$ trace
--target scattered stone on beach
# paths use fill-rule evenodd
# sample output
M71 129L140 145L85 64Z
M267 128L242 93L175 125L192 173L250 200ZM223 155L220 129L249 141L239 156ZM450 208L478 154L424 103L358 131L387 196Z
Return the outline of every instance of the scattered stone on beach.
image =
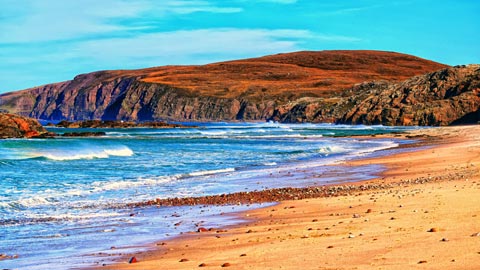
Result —
M361 216L360 215L355 213L355 215L354 213L352 217L355 218L360 218Z
M130 264L135 263L139 262L138 261L136 257L134 256L132 257L131 257L128 263Z
M248 255L244 253L240 255L240 257L244 257Z
M328 248L326 249L330 249L334 247L333 245L330 245L326 247Z
M428 232L438 232L439 230L440 229L434 227L430 229L429 228Z
M447 238L442 238L441 240L442 242L446 242L450 240Z
M206 267L207 265L208 264L202 263L197 266L199 267Z
M472 233L471 237L480 237L480 232L478 232L473 234Z
M419 264L423 264L428 262L425 260L421 260L417 263Z
M184 258L183 258L178 261L180 262L185 262L190 261L188 259Z
M199 233L202 232L206 232L209 230L203 227L201 227L197 229L197 233L198 231Z
M471 175L475 172L467 172L461 176L448 174L443 176L433 177L419 177L415 179L408 179L390 183L351 185L328 186L297 188L288 187L286 188L277 188L258 191L248 191L225 194L196 197L155 199L150 201L128 204L128 206L138 207L155 205L160 206L173 206L196 205L220 205L249 204L253 201L258 203L290 200L297 199L303 199L338 196L350 194L357 191L376 190L384 190L392 188L396 186L401 186L415 184L421 184L446 180L451 180L463 178L467 175ZM283 209L290 209L295 208L295 206L287 206ZM372 213L371 208L366 213ZM178 214L173 216L180 217ZM244 216L248 217L248 214Z
M227 263L222 264L221 267L230 267L231 265L231 264L227 262Z

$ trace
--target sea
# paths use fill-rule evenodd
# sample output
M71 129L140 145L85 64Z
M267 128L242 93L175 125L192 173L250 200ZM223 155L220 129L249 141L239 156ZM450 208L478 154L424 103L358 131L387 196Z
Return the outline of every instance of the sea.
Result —
M377 126L359 126L324 124L284 124L268 122L264 123L184 123L187 128L74 129L48 127L50 131L58 133L77 131L105 131L107 136L82 138L28 139L14 139L0 140L0 255L0 269L70 269L111 263L125 253L140 251L149 244L196 230L196 226L221 227L244 222L238 212L270 204L215 206L150 207L131 208L127 204L161 198L202 196L283 187L319 186L371 179L385 169L377 165L345 168L341 165L344 161L358 158L391 154L400 145L411 141L388 138L377 138L368 135L401 132L412 128Z

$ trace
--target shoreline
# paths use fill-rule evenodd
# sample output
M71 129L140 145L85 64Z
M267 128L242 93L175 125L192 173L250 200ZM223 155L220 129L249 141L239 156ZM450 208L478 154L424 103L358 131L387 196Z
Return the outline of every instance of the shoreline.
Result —
M190 258L197 256L207 257L201 249L195 249L193 243L201 247L213 245L225 236L236 237L231 242L243 242L242 238L249 238L259 229L249 229L246 234L240 230L259 227L261 223L273 218L272 214L264 214L279 211L283 205L295 204L294 207L285 206L283 210L290 211L289 219L297 218L293 209L306 207L312 201L318 202L340 200L340 198L352 198L361 197L371 193L390 193L394 191L398 193L406 189L424 189L431 186L447 186L453 182L461 182L469 178L478 178L478 171L474 164L470 169L468 165L462 169L451 170L446 175L444 170L426 170L430 163L426 162L417 169L400 169L401 165L410 162L416 157L425 157L427 152L445 151L448 147L462 144L466 141L472 142L473 130L480 130L477 126L464 127L440 128L414 131L402 136L409 136L415 138L422 138L422 141L415 143L413 147L429 145L433 147L412 152L398 153L388 157L363 158L347 161L344 166L356 166L380 163L388 167L377 179L350 183L346 185L333 185L305 188L286 188L236 194L219 195L210 200L230 200L234 201L243 198L242 203L254 203L280 201L273 206L246 211L237 215L247 218L248 222L220 229L212 229L206 232L196 233L186 233L182 235L158 244L152 244L149 251L125 256L116 264L97 267L103 269L154 269L160 265L167 263L169 269L188 269L200 267L207 267L216 265L205 259L204 263ZM236 262L241 261L242 256L229 259L228 264L233 266L237 269L250 269L249 263L240 266ZM294 240L323 238L321 236L313 237L306 234ZM233 251L237 248L228 246L227 251L221 251L222 255ZM128 257L135 257L138 263L128 264ZM337 265L335 269L347 269L354 268L355 264L348 267ZM282 227L296 227L294 222L284 223ZM248 242L242 246L258 246L259 241L252 243ZM191 205L206 203L208 201L192 201ZM278 245L280 249L282 240L286 241L290 238L284 236ZM268 259L260 254L256 254L257 258ZM267 265L260 266L256 264L261 269L268 269ZM308 228L306 233L311 232L314 228ZM273 237L268 237L265 241L269 242ZM363 214L353 214L358 216L363 218ZM395 134L386 137L399 137ZM348 238L355 238L350 233ZM186 258L171 259L182 256ZM320 212L330 210L325 208ZM273 231L271 227L267 232ZM197 265L191 264L198 261ZM192 200L191 197L184 200ZM217 263L216 267L222 266ZM269 224L275 223L271 220ZM272 241L271 245L276 246Z

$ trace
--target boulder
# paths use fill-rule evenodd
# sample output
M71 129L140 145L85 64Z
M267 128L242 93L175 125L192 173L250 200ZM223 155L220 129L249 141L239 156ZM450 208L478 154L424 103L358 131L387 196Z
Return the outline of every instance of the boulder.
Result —
M0 113L0 139L11 138L30 138L50 136L47 131L37 120L12 114L4 113Z

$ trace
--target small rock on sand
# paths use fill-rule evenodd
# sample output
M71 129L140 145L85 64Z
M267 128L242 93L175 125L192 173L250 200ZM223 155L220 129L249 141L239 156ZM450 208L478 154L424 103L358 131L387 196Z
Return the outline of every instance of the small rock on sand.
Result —
M221 267L227 267L231 266L231 264L227 262L227 263L222 264Z
M136 263L139 261L135 258L137 257L131 257L129 261L129 264Z

